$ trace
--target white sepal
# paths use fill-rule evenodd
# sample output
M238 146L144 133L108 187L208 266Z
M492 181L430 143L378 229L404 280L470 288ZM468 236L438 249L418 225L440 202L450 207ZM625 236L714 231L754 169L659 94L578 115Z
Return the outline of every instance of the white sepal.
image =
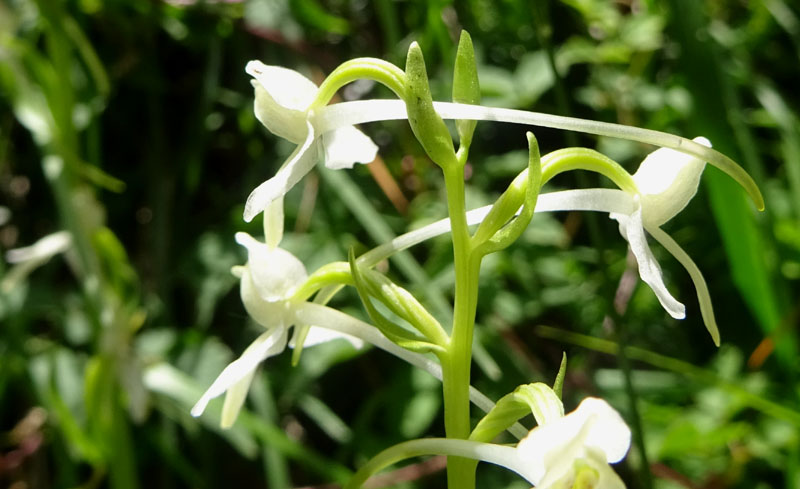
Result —
M642 217L646 226L659 226L668 221L683 209L694 196L698 189L700 178L706 163L700 159L668 148L661 148L651 153L643 160L633 178L640 193L643 212ZM694 141L710 148L710 142L705 137L696 137Z
M604 463L602 469L612 471L607 464L616 463L623 459L630 446L631 432L619 414L604 400L596 398L585 398L576 410L557 420L534 428L517 446L518 458L528 464L525 471L531 482L536 485L547 485L560 481L574 469L574 460L590 460L599 456Z
M274 200L284 195L306 175L314 166L318 160L319 143L312 125L306 121L307 132L305 140L295 150L275 175L261 184L251 192L246 201L244 213L244 221L249 222L260 213Z
M323 135L323 145L325 153L325 166L332 169L349 169L353 167L355 163L369 163L373 161L377 154L378 148L372 140L360 131L351 126L347 126L328 132Z
M257 119L271 132L276 135L292 142L299 143L305 139L306 133L307 111L317 95L318 87L308 79L296 71L276 66L269 66L254 60L247 63L245 71L256 79L252 81L255 91L255 99L254 108Z
M201 415L205 409L209 401L221 395L241 381L251 375L263 360L284 350L287 342L286 328L276 327L268 330L257 338L245 351L239 358L230 364L224 369L191 410L191 414L196 417Z

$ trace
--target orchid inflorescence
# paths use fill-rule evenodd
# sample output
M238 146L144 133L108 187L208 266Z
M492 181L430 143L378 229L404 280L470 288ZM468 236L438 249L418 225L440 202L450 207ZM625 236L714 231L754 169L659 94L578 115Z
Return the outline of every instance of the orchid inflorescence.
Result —
M535 213L582 210L606 213L616 221L637 262L639 274L671 317L684 318L686 309L668 290L647 240L647 233L684 265L694 283L705 325L716 345L720 340L706 283L696 264L661 227L683 209L695 194L706 161L725 171L745 188L759 208L763 208L762 196L750 177L734 162L714 150L704 137L691 140L649 130L529 112L480 106L477 71L470 37L462 32L454 70L453 102L433 102L421 50L412 42L404 70L383 60L364 58L348 61L332 72L319 87L298 72L252 60L245 69L253 78L256 117L270 132L298 145L276 174L257 187L246 200L244 221L264 215L265 242L239 232L235 240L247 249L247 265L234 267L246 311L265 331L221 373L191 411L199 417L212 398L225 394L221 425L232 426L245 399L257 367L265 359L291 346L296 349L343 337L358 347L366 341L423 369L443 381L447 438L411 440L384 451L358 471L349 486L357 487L379 469L405 458L428 454L448 454L448 487L474 488L475 464L481 460L509 468L539 488L617 488L625 485L609 466L623 459L630 445L630 431L621 417L605 400L586 398L575 411L565 415L560 393L565 363L553 388L541 383L524 385L495 404L470 385L469 375L479 267L483 256L507 247L519 237ZM333 169L351 168L355 163L370 163L379 149L355 124L406 118L425 152L444 171L449 217L383 244L359 257L326 265L309 275L301 261L279 246L283 232L283 196L320 162ZM643 142L662 147L646 157L633 175L599 152L584 148L566 148L541 156L534 136L528 132L529 162L494 204L466 212L464 200L464 170L476 121L493 121L558 128ZM449 232L453 239L456 280L453 325L442 326L411 294L372 267L396 252ZM541 187L558 173L576 169L595 171L609 178L619 189L578 189L541 193ZM339 88L357 79L369 79L389 87L398 99L328 103ZM355 286L373 324L368 324L325 305L342 286ZM516 446L496 445L492 440L505 429L521 440ZM469 401L488 413L476 426L470 426ZM444 119L455 119L459 143L457 150ZM529 431L517 421L532 413L538 426Z

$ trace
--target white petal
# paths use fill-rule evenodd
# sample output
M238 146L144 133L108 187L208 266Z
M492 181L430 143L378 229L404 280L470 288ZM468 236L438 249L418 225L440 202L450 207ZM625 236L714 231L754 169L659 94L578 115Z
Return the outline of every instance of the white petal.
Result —
M46 236L40 239L30 246L13 249L6 252L6 260L10 263L17 263L34 260L43 262L57 254L65 251L71 246L71 234L67 231L60 231Z
M586 398L576 410L553 422L534 428L517 446L520 459L527 461L528 465L527 469L533 483L538 485L546 476L548 480L559 480L570 470L575 459L588 457L586 447L599 451L607 463L616 463L624 457L630 446L631 432L618 413L602 399Z
M285 328L276 327L260 335L245 351L239 358L227 366L191 410L191 414L196 417L202 414L210 400L222 394L253 372L261 361L280 352L285 349L287 336Z
M282 239L284 228L284 212L283 197L279 197L271 202L264 210L263 223L266 245L271 248L276 248Z
M649 226L659 226L670 219L683 209L696 193L699 185L700 178L705 166L705 161L669 148L661 148L649 154L643 161L633 178L641 195L644 222ZM698 137L694 141L705 146L712 146L706 138Z
M594 417L596 419L585 439L585 446L593 447L604 453L606 462L612 464L621 461L625 456L630 448L631 436L630 430L618 412L605 401L598 398L589 397L583 400L574 413L577 416L587 420Z
M644 232L642 221L642 211L640 206L629 216L612 214L611 217L619 221L621 232L629 244L632 252L636 258L640 277L653 291L664 309L674 318L679 319L685 318L685 306L674 298L669 292L664 284L662 272L649 247Z
M257 214L263 211L270 202L284 195L296 184L313 168L319 157L318 150L318 144L313 127L310 123L306 123L307 135L302 145L298 146L281 168L273 177L259 185L249 196L245 205L244 220L249 223Z
M347 126L326 133L322 136L325 155L325 166L332 169L347 169L352 168L355 163L369 163L373 161L377 155L378 147L370 138L360 131L351 126Z
M236 242L248 248L248 261L246 267L255 287L256 292L264 301L273 302L283 300L287 298L293 288L301 284L308 278L305 267L301 261L289 252L280 248L272 248L266 244L256 240L246 233L240 232L235 235Z
M258 293L250 272L247 267L243 267L244 269L240 282L240 295L244 306L249 316L251 317L262 326L268 329L276 327L283 327L289 324L287 321L287 317L289 305L286 301L269 301L262 298Z
M712 338L716 346L720 346L720 335L718 327L716 323L709 291L705 280L701 272L697 266L685 251L667 234L659 228L647 229L655 239L681 263L690 275L695 287L704 323Z
M318 90L317 86L301 74L285 68L265 65L259 61L250 61L246 67L246 72L254 77L255 99L254 107L256 118L274 134L296 143L303 141L305 134L305 127L307 120L307 110L316 97Z
M246 399L251 384L255 374L255 369L248 374L229 388L226 392L222 410L220 425L222 429L231 427L234 423Z

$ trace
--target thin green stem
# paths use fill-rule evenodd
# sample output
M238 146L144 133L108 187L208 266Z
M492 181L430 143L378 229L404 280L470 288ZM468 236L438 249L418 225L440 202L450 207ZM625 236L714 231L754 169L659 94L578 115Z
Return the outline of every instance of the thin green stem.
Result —
M638 194L638 189L631 175L615 161L592 149L572 147L554 151L542 157L542 186L560 173L573 170L585 170L598 173L612 180L620 189L632 194Z
M384 85L390 89L401 99L405 99L406 90L405 85L405 72L395 65L387 61L375 58L357 58L341 64L328 76L322 84L315 100L310 108L316 108L326 105L337 91L345 85L359 79L366 79L373 80Z
M447 354L442 358L445 426L447 437L457 439L467 439L470 433L469 398L470 372L478 277L480 261L471 259L471 245L465 210L465 192L463 174L463 165L445 166L444 172L449 214L451 222L454 253L455 279L455 297L453 326ZM466 459L452 457L448 458L448 488L468 489L474 487L475 483L474 463Z
M406 459L420 456L441 454L451 457L456 456L460 459L473 463L477 460L481 460L508 468L526 477L523 464L519 463L516 448L508 446L496 445L471 441L436 438L411 440L391 447L378 454L360 469L356 473L342 489L358 489L373 475L393 464ZM465 486L453 486L448 487L460 489Z

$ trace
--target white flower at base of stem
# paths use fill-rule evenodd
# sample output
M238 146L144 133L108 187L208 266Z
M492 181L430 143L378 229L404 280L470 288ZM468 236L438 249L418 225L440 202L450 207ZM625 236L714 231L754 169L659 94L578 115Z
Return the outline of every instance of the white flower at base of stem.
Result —
M624 484L609 465L622 461L630 448L631 432L618 413L602 399L588 397L573 412L533 429L515 447L455 439L420 439L402 443L383 451L372 459L355 474L344 489L357 489L371 476L384 468L401 460L424 455L437 455L457 456L499 465L517 473L539 489L571 489L579 479L587 489L624 489Z

